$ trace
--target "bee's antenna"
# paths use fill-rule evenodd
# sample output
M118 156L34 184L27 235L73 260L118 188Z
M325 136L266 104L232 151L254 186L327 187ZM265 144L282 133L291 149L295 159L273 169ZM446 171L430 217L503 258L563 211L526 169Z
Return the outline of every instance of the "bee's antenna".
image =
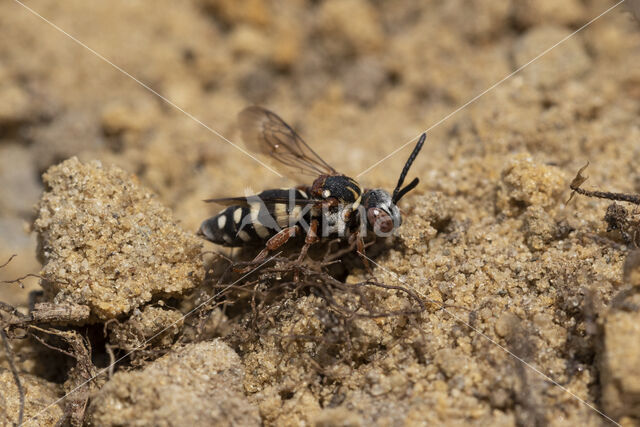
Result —
M397 203L402 197L417 186L419 182L419 178L414 178L408 185L401 189L407 174L411 166L421 149L426 139L426 133L423 133L420 137L413 151L409 157L401 173L396 187L393 192L392 199L393 203Z

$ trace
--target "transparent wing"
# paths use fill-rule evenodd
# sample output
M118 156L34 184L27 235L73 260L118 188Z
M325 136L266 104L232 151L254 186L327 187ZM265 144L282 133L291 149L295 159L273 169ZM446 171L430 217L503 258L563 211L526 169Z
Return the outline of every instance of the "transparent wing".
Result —
M242 137L247 147L255 152L264 154L272 158L278 163L287 167L287 171L295 177L301 174L317 177L322 174L334 175L338 173L329 165L303 141L299 135L276 114L264 108L256 106L251 106L240 112L238 116L239 125L242 133Z

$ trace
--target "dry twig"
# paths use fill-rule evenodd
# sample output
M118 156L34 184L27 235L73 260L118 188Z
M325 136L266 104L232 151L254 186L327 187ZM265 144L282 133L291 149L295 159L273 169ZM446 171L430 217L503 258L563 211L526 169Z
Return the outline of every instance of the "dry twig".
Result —
M581 185L589 178L582 175L582 173L589 165L588 161L577 173L576 177L572 181L570 185L572 192L570 197L567 203L569 203L576 193L589 197L601 198L616 201L628 202L633 204L640 205L640 195L601 191L587 190L582 189Z

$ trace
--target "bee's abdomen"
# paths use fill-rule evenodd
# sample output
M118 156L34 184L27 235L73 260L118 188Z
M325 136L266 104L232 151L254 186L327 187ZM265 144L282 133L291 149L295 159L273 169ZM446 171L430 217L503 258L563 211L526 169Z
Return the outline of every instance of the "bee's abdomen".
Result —
M206 239L214 243L227 246L243 246L248 244L260 242L261 240L255 234L253 227L243 226L243 219L250 215L250 208L245 206L231 206L218 213L218 214L204 221L201 225L199 230L199 234L203 235Z
M295 224L303 216L301 207L287 204L269 202L270 199L277 198L281 200L286 199L290 190L267 190L257 195L247 198L247 205L230 206L202 223L198 233L204 236L207 240L220 245L236 247L263 243L282 229ZM293 190L296 199L307 198L306 193L299 190Z

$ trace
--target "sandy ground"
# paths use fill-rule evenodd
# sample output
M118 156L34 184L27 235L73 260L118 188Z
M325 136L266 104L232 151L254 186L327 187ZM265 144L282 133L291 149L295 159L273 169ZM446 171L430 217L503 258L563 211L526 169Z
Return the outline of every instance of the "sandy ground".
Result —
M25 4L170 101L166 102L17 3L0 3L0 230L0 263L17 254L0 272L1 281L37 272L43 277L0 286L0 300L28 312L28 292L43 287L42 302L59 306L68 320L40 324L66 331L47 342L91 356L74 362L32 339L11 339L26 396L24 420L52 426L66 413L71 423L89 423L97 425L129 425L137 419L157 425L259 424L272 425L487 425L595 425L640 423L640 322L636 260L619 230L607 231L607 201L578 196L568 204L570 181L588 160L586 188L640 193L637 159L640 155L640 25L621 5L530 64L538 56L616 3L603 0L366 1L362 0L197 0L181 2L29 2ZM254 325L248 306L213 313L205 340L196 342L183 325L180 316L209 294L199 251L228 251L201 241L193 235L202 221L217 210L201 200L297 184L274 174L210 130L241 146L235 114L249 104L261 104L279 113L332 165L368 187L393 188L412 144L372 169L368 168L427 128L433 128L409 176L420 176L421 185L401 202L405 222L396 235L373 250L375 278L387 284L404 285L432 303L419 315L352 320L348 339L328 346L316 337L332 336L336 327L318 295L302 292L265 309L268 322ZM19 395L4 352L0 374L2 423L18 421ZM402 292L373 290L368 295L380 310L406 309L411 303ZM83 383L112 359L149 341L142 355L128 357L89 386ZM340 279L355 284L368 276L357 263ZM527 67L458 112L460 107L523 65ZM47 407L69 390L83 396ZM629 206L628 232L638 229L633 206Z

